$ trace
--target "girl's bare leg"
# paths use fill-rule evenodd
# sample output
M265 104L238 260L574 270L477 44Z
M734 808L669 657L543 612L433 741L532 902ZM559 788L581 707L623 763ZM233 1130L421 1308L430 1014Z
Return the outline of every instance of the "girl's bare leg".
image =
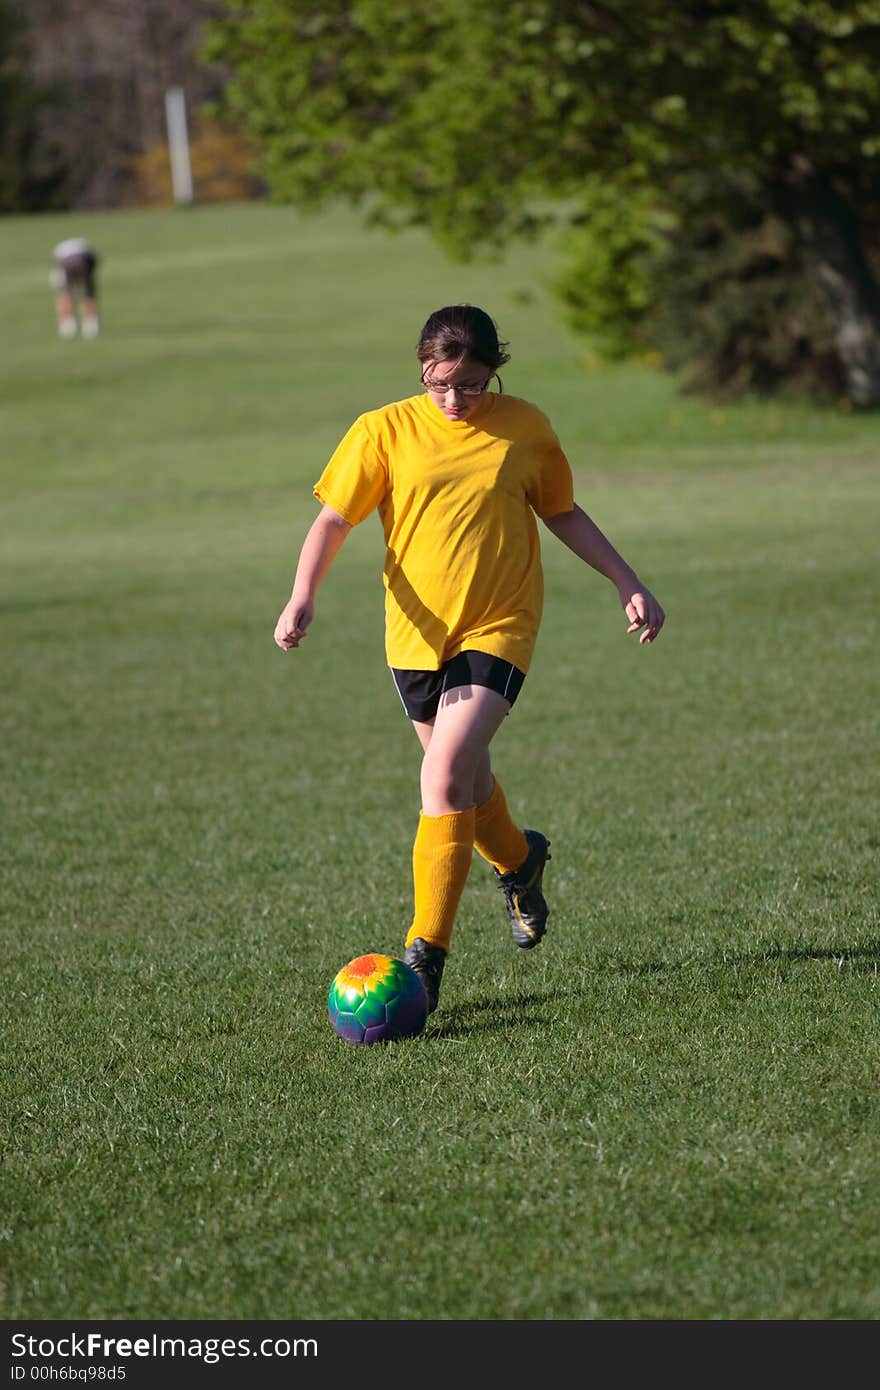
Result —
M434 720L427 722L412 721L424 752L420 778L423 814L436 816L464 810L487 801L491 795L494 783L491 768L489 746L510 707L509 702L497 692L481 686L454 687L443 695Z

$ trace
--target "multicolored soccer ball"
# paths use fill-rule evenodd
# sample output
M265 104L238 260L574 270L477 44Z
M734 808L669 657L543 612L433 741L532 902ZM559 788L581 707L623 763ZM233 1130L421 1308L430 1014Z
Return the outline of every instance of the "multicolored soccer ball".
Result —
M365 954L352 960L340 970L331 983L328 995L328 1009L331 1025L340 1038L352 1044L369 1044L418 1035L424 1029L428 1013L426 992L418 974L401 960L380 954Z

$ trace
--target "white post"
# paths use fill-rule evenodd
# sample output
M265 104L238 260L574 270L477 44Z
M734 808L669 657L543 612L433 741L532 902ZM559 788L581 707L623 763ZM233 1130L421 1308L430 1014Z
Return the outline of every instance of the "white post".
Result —
M174 199L176 203L192 203L194 195L190 160L185 98L183 88L176 87L165 90L165 106Z

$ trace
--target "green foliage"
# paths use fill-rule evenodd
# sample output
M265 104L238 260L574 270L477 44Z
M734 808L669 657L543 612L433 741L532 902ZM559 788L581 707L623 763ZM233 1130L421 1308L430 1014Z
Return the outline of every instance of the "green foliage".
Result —
M244 124L264 151L266 177L277 199L315 208L340 195L365 206L371 219L392 226L422 223L445 244L465 256L477 240L483 249L505 233L531 231L540 219L521 202L525 188L531 201L543 188L540 169L532 176L527 166L533 143L524 141L526 113L532 131L554 116L539 70L527 63L513 63L517 34L505 34L504 50L496 53L498 15L458 0L440 9L411 5L408 0L372 0L355 4L339 0L315 13L309 4L270 2L236 9L227 21L210 27L205 56L236 68L236 76L227 88L227 103L234 120ZM496 80L506 54L509 71L502 86ZM518 187L511 198L511 179Z
M880 1043L878 1039L878 760L875 571L880 419L783 403L718 408L674 396L671 381L635 365L587 370L539 284L548 246L516 246L498 265L454 265L417 230L389 242L337 207L313 220L252 202L186 210L6 219L0 297L9 342L0 419L4 650L0 758L3 1208L0 1277L5 1320L579 1320L592 1342L595 1320L877 1320L880 1213ZM382 655L381 533L373 518L354 530L321 590L316 621L300 652L283 657L271 638L315 506L311 486L353 414L416 388L415 338L426 313L455 294L493 309L513 352L504 384L547 409L574 461L578 497L662 597L670 621L650 652L631 645L613 588L543 532L547 605L535 663L492 752L514 816L551 834L549 936L536 952L515 951L492 874L477 861L466 886L439 1010L421 1040L382 1049L347 1048L330 1030L324 1000L335 971L363 949L398 950L411 906L411 847L418 811L418 745L400 710ZM57 338L46 274L52 244L78 232L103 250L103 334L91 343Z
M628 196L608 184L593 183L585 200L587 209L576 221L562 240L563 264L551 285L565 307L566 319L575 332L589 339L608 360L619 360L648 351L652 347L647 335L648 318L656 296L651 268L666 245L666 220L657 212L653 198L643 190L636 190Z
M804 232L791 204L795 185L832 186L870 254L876 244L872 224L880 166L880 3L858 3L840 9L821 0L769 0L744 6L654 1L635 7L620 0L575 8L566 0L516 0L505 6L476 6L469 0L450 0L439 9L402 0L332 0L316 9L309 0L226 0L221 17L209 29L205 55L235 72L226 95L232 118L244 124L263 151L265 175L276 199L314 208L342 195L388 226L422 225L458 256L491 254L512 236L529 235L550 221L575 227L559 282L573 325L596 336L603 349L616 356L645 336L639 316L662 291L653 281L656 225L691 215L690 201L673 195L677 184L712 175L730 190L747 178L766 217L786 224L794 241ZM739 346L758 342L779 301L752 279L750 297L757 319ZM736 239L739 213L732 193L726 238ZM757 364L745 376L755 384L777 378ZM801 274L816 276L800 249ZM720 341L710 354L723 359L728 348ZM810 290L811 318L819 300Z
M825 305L803 263L800 249L785 221L764 209L753 185L740 180L735 189L710 178L689 181L675 230L650 268L655 297L641 326L670 367L679 372L685 388L724 398L747 393L800 393L817 398L838 399L847 393Z
M570 325L611 361L642 356L675 370L683 388L721 399L744 394L801 394L818 399L835 399L847 393L827 308L807 270L790 226L780 217L765 211L752 180L725 181L708 177L675 180L658 208L659 195L637 192L627 198L612 187L598 186L589 198L589 209L563 242L565 258L562 271L552 282Z
M846 22L827 4L729 6L651 3L575 10L564 0L518 0L503 7L475 7L466 0L452 0L440 10L402 0L333 0L316 10L309 0L258 0L244 7L227 0L226 17L210 26L205 55L234 69L227 100L264 148L271 184L283 199L319 201L341 193L357 199L369 196L389 214L411 216L444 235L487 240L517 229L534 195L578 193L595 173L616 180L643 169L733 168L781 178L791 155L807 148L816 165L869 176L880 168L880 5L850 5Z

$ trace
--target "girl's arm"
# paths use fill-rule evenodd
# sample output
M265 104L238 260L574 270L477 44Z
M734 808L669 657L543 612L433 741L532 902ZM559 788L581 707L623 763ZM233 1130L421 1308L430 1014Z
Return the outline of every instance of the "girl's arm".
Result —
M623 608L630 622L627 633L640 631L640 644L654 641L665 621L665 613L659 602L639 580L635 573L588 515L576 504L572 511L564 512L545 520L548 529L582 560L617 586Z
M306 535L300 553L291 596L278 618L274 633L274 640L281 649L286 651L299 646L313 618L315 592L329 569L351 528L350 524L328 505L324 505Z

